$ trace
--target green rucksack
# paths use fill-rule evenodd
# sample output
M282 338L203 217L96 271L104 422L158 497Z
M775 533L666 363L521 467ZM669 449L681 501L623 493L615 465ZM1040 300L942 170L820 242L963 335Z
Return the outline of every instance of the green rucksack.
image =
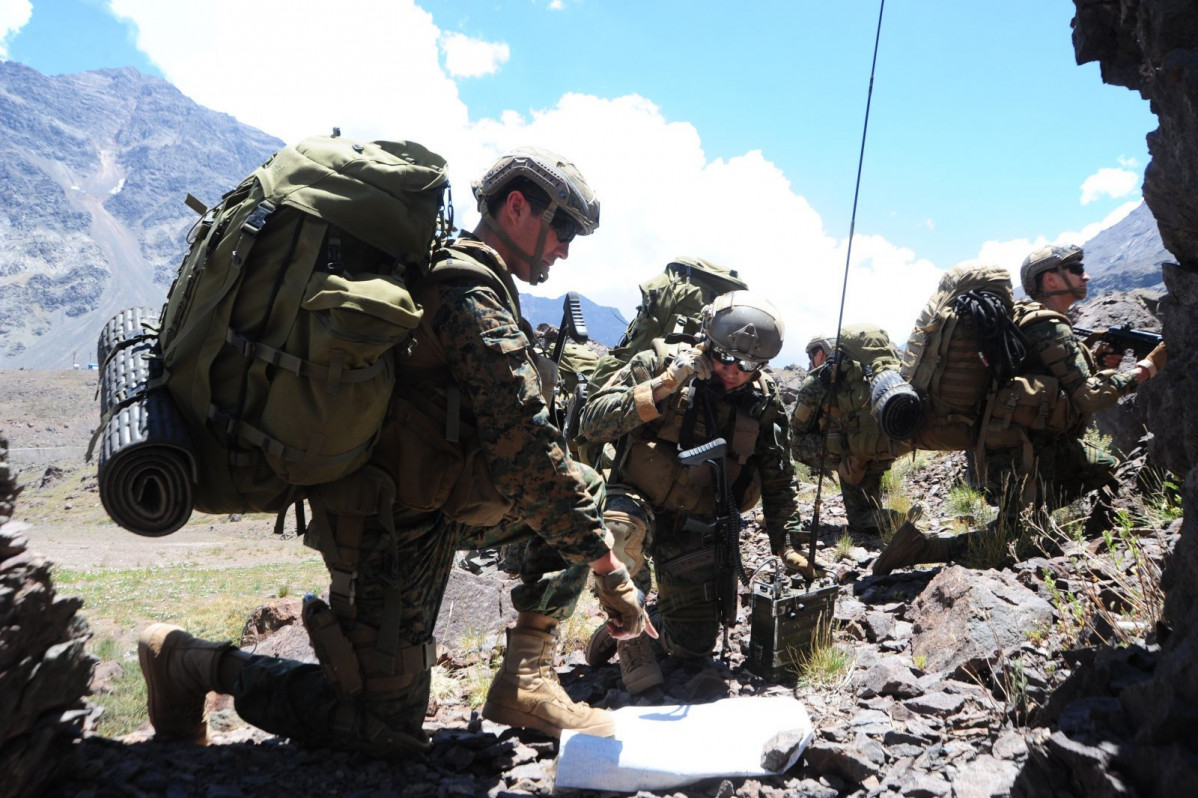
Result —
M300 495L300 486L332 482L366 464L390 402L395 379L393 352L419 323L422 313L404 281L424 268L453 222L444 200L448 184L445 159L412 142L359 143L335 137L311 137L279 151L210 210L189 196L189 205L202 213L162 313L160 339L166 385L190 432L198 465L195 508L204 512L279 511Z
M678 257L668 263L663 273L639 285L642 300L621 341L603 358L590 377L590 381L597 389L637 353L650 348L654 339L663 338L669 343L692 341L701 328L701 309L723 293L747 289L747 284L739 278L737 272L700 258Z
M997 389L1018 371L1027 347L1012 320L1013 296L1009 270L995 265L963 265L952 268L943 276L935 293L918 316L907 345L901 374L923 400L925 420L912 439L917 448L933 450L968 450L978 445L984 414Z

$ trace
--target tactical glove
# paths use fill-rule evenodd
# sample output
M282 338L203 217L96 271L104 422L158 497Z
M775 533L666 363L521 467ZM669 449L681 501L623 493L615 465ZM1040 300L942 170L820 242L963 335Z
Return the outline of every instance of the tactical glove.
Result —
M788 573L800 573L810 580L815 578L815 568L808 562L807 558L798 552L792 546L787 545L775 554L779 557Z
M1138 362L1137 365L1146 369L1150 378L1155 376L1166 365L1167 359L1167 351L1165 342L1162 341L1143 359Z
M667 368L658 378L661 385L673 393L692 376L700 380L709 378L712 372L711 363L703 348L684 345Z
M629 637L636 637L644 631L646 618L644 594L635 586L628 570L624 565L607 574L594 574L598 598L603 609L609 616L608 626L613 635L626 632Z

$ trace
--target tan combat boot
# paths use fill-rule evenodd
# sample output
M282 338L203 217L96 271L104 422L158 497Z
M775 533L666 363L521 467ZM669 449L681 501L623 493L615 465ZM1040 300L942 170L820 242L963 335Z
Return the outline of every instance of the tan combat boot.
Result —
M158 738L183 740L206 746L208 727L205 703L208 691L219 689L219 666L222 655L236 648L230 643L214 643L201 640L173 625L156 623L143 630L138 643L139 662L147 687L147 701L149 717Z
M905 522L897 531L894 537L872 566L872 572L876 575L886 575L898 568L911 566L921 563L939 563L948 562L952 556L952 539L933 535L926 535L918 530L913 523Z
M642 634L634 639L618 641L616 646L624 685L628 692L635 695L662 684L663 678L649 635Z
M515 727L531 728L556 737L566 728L597 736L610 737L614 735L614 724L609 712L571 701L561 685L554 667L554 659L558 641L557 629L546 631L512 627L508 631L507 646L501 668L495 675L482 710L483 717L494 722Z

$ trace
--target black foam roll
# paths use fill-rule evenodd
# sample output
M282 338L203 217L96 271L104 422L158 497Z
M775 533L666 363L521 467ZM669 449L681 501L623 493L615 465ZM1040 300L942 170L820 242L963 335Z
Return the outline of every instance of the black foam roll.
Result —
M154 537L170 534L184 525L191 515L196 468L189 438L177 409L165 391L156 390L141 393L113 413L101 434L98 475L99 492L104 509L117 524L136 534Z
M924 419L924 410L919 397L914 388L904 381L899 373L894 371L883 371L876 374L871 381L871 406L872 414L885 435L893 440L904 441L910 438L922 426Z
M147 338L157 338L153 330L156 326L159 318L159 311L144 307L133 307L121 311L111 318L102 330L97 343L97 362L102 369L111 353L117 349Z

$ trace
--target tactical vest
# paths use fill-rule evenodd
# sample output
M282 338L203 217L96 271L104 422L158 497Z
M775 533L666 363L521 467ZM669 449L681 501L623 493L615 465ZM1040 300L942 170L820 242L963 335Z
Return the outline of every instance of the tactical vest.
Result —
M986 448L1002 448L1022 445L1025 431L1058 434L1081 431L1089 421L1088 415L1078 412L1060 386L1060 381L1052 372L1053 366L1067 357L1068 351L1062 341L1040 354L1040 364L1028 364L1041 372L1018 375L999 388L988 404L983 426L983 437ZM1039 323L1063 323L1071 328L1072 324L1066 316L1031 300L1016 303L1013 312L1013 321L1022 330ZM1091 372L1097 371L1096 361L1084 345L1081 350Z
M430 275L412 292L426 313L414 334L417 344L397 357L397 369L406 377L402 387L396 391L374 461L392 473L400 505L419 511L440 511L450 518L476 526L491 526L503 520L513 505L495 489L486 458L479 442L474 414L468 397L451 378L445 354L431 326L442 305L437 283L467 275L494 289L516 319L525 337L504 339L505 354L530 346L535 337L530 325L521 315L517 291L510 276L492 249L474 240L461 240L435 257ZM545 393L553 390L544 356L534 352Z
M702 396L707 386L693 382L665 399L661 417L630 433L621 443L610 481L634 486L655 508L679 514L713 515L716 495L711 468L705 465L683 466L676 457L680 449L696 446L718 437L724 437L728 443L727 477L741 512L752 509L761 498L761 475L754 458L758 436L763 426L773 423L770 397L775 393L774 380L760 371L750 382L733 392L719 396ZM658 339L653 347L667 356L658 359L664 366L672 360L677 347L667 347ZM715 420L710 429L703 405L711 408Z

